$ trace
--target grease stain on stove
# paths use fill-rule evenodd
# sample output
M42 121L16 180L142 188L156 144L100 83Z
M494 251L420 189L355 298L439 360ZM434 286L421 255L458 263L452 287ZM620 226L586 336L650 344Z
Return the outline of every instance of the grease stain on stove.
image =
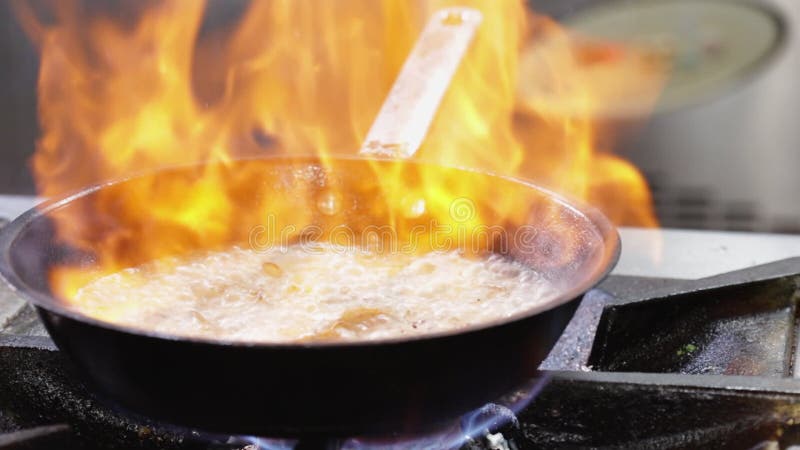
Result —
M686 344L678 350L677 351L676 353L678 356L689 355L695 351L697 350L697 346L693 344Z

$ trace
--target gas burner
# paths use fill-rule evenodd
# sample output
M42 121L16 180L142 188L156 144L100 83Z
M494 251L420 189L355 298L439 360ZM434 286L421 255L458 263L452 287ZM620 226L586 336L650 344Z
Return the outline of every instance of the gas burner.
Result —
M544 373L540 378L534 379L524 386L498 399L496 403L489 403L454 420L451 424L423 434L408 435L404 434L337 439L323 438L278 439L247 437L234 440L247 444L243 447L247 450L301 450L305 449L368 450L439 449L456 449L461 448L474 449L510 450L516 447L513 443L509 443L499 429L508 428L518 429L520 425L516 415L529 404L549 381L549 374Z
M458 447L470 449L510 449L601 446L622 447L690 448L705 447L750 448L760 445L783 446L800 443L800 383L791 378L797 375L797 301L800 284L800 259L796 258L690 282L655 278L613 276L585 295L579 309L543 366L542 376L531 385L479 410L430 435L335 440L323 439L293 441L219 436L153 422L149 419L109 409L90 395L46 335L31 308L23 308L0 331L0 449L64 447L82 449L130 448L149 449L358 448Z

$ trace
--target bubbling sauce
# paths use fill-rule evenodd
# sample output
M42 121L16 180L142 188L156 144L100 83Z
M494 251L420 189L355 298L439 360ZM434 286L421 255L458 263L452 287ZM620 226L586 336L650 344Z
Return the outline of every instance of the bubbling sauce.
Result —
M457 252L432 252L422 255L395 253L378 253L327 244L315 244L258 251L236 247L223 251L159 261L98 278L78 291L72 305L86 315L110 322L173 335L253 342L276 342L354 341L404 337L447 331L509 317L554 297L557 291L535 271L502 256L466 257Z

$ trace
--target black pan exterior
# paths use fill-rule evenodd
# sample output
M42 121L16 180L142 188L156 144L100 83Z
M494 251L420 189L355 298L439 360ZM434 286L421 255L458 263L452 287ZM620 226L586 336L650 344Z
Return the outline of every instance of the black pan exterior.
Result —
M556 341L574 312L578 301L570 301L558 307L518 321L468 333L378 345L270 347L260 346L246 347L154 338L96 326L40 308L40 315L55 342L68 355L98 394L134 411L168 422L233 434L270 435L326 434L340 436L387 432L412 432L428 429L459 416L514 389L529 379Z

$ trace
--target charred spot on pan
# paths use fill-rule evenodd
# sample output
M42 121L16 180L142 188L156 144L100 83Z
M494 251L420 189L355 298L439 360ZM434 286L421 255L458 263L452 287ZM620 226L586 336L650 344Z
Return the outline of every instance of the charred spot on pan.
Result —
M272 149L277 143L275 137L269 134L260 128L254 128L251 133L251 137L253 141L259 148L266 149Z

